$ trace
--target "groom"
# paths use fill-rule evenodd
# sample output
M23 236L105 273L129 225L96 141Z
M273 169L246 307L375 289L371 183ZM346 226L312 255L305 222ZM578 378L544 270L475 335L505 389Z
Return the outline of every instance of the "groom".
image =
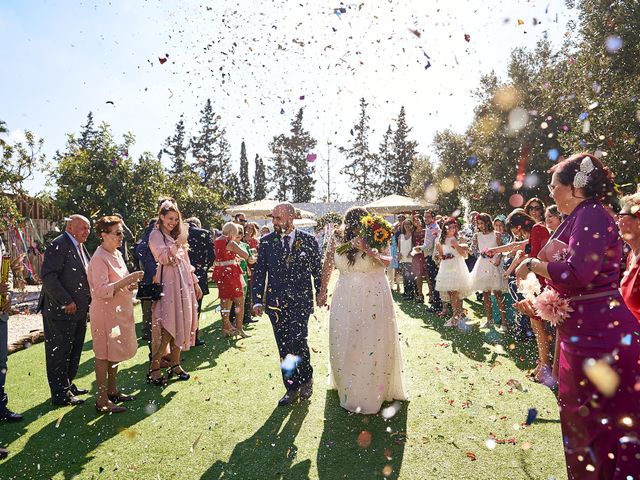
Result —
M320 291L321 263L321 253L313 236L294 228L295 209L291 203L285 202L275 206L272 215L274 231L261 238L258 253L258 259L252 274L253 314L260 317L265 309L272 324L281 362L283 381L287 391L277 404L281 406L288 405L300 398L304 400L311 398L313 382L309 348L307 342L308 331L307 326L309 317L313 312L313 291L315 287L316 297Z

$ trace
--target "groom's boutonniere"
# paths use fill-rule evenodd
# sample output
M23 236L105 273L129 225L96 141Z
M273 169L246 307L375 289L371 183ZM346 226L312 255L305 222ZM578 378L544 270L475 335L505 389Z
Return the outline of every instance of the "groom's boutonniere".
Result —
M298 238L294 243L293 248L293 250L297 250L301 247L302 243L302 240Z

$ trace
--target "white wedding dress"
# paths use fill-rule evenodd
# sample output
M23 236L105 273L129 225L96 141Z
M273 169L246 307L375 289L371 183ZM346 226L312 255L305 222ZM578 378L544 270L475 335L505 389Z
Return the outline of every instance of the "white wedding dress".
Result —
M330 383L332 388L337 389L341 406L349 411L366 414L376 414L384 401L407 400L403 374L403 364L392 295L384 268L369 257L363 258L358 254L354 265L349 265L347 256L335 254L334 259L339 275L331 303L330 316Z

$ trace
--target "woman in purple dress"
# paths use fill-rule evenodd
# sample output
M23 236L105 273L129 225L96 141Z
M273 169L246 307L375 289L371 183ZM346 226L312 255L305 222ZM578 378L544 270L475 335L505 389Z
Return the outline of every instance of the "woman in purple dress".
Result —
M558 320L559 349L558 398L568 477L572 479L617 479L636 478L640 470L640 444L637 433L640 422L640 365L640 339L634 332L638 330L636 320L625 304L618 290L622 245L615 222L602 205L614 195L612 174L598 159L588 154L577 154L555 165L549 189L560 210L566 217L536 259L530 258L518 267L517 275L522 280L530 271L547 278L547 290L533 304L543 318L553 316ZM553 315L541 313L545 303L537 301L545 297L555 299L545 311L555 309Z

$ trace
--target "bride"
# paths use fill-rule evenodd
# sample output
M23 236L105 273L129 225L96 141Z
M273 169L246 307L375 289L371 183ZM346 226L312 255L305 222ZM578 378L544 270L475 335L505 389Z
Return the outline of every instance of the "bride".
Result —
M331 239L325 257L322 274L322 285L318 304L326 304L327 288L334 266L339 270L339 278L334 291L330 309L330 377L331 387L337 389L341 406L349 411L366 414L376 414L384 401L408 399L405 389L402 368L402 360L392 296L385 270L391 259L372 250L358 235L361 219L369 213L363 207L353 207L346 212L343 226ZM350 241L355 247L343 255L336 254L336 245Z

